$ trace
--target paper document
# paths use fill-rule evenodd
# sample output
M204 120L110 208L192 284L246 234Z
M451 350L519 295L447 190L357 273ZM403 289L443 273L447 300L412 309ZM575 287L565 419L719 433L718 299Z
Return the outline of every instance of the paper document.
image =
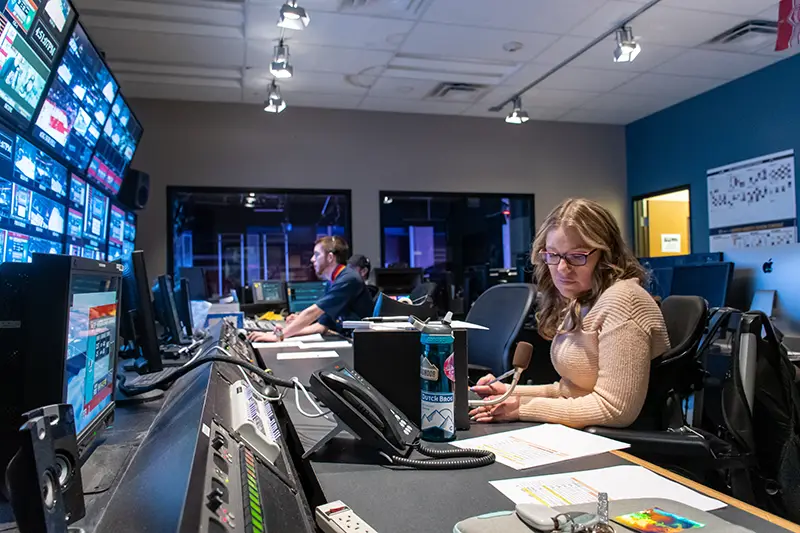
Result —
M300 348L304 350L315 349L317 350L322 349L327 349L346 348L351 347L351 343L345 340L339 341L320 342L308 343L300 343Z
M340 355L335 351L319 351L315 352L307 351L302 352L282 353L277 354L277 360L313 359L322 358L336 358Z
M295 342L299 342L303 343L312 342L322 342L325 340L321 334L311 334L313 335L297 336L292 337L286 341Z
M496 457L496 461L518 470L525 469L591 455L595 455L629 447L629 444L555 424L543 424L537 426L480 437L452 442L453 446L493 451Z
M607 492L610 500L641 498L663 498L673 500L704 511L709 511L725 507L724 503L705 496L642 467L634 465L623 465L613 467L577 472L494 481L489 483L515 503L540 503L551 507L596 502L599 492Z
M287 341L279 342L257 342L253 343L254 349L275 348L285 348L294 347L299 349L303 342L292 340Z

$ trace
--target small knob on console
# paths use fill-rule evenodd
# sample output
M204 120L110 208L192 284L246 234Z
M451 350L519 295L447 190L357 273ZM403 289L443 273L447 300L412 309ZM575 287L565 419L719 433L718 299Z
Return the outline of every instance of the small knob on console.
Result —
M219 488L215 488L214 490L209 493L207 497L208 501L207 506L212 512L216 512L223 503L223 492Z

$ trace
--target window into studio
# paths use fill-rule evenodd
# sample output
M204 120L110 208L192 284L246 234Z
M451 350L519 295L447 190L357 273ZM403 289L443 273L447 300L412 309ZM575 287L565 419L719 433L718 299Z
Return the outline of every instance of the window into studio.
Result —
M381 191L381 208L382 267L421 268L431 281L452 285L452 296L466 296L467 307L478 295L495 282L506 281L522 281L526 274L530 277L529 259L531 242L534 230L534 195L443 193L418 193Z
M181 267L202 267L209 293L213 295L225 294L258 280L309 281L317 279L310 264L314 243L321 236L340 236L351 242L350 209L350 191L323 191L263 190L212 188L185 188L169 187L168 192L168 215L172 241L169 270L177 275Z

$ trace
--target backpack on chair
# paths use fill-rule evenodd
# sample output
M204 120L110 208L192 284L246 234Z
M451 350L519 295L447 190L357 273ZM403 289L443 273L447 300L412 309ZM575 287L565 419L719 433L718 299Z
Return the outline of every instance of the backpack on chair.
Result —
M731 487L734 497L751 501L759 507L792 521L800 522L800 396L795 384L795 367L788 358L787 350L780 342L775 329L767 316L760 312L749 312L742 315L731 356L731 370L726 378L723 388L722 406L727 440L731 441L743 455L749 455L752 460L745 476L731 477Z

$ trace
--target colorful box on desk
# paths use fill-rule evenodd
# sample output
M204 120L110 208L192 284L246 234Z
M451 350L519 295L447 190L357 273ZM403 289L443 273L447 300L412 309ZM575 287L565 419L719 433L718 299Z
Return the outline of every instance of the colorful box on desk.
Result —
M368 329L370 330L355 330L353 336L354 369L419 427L421 415L420 392L420 332L415 330L404 330L392 331ZM457 430L466 430L470 428L468 400L468 337L466 329L454 329L454 358L456 379L455 390L455 425Z

